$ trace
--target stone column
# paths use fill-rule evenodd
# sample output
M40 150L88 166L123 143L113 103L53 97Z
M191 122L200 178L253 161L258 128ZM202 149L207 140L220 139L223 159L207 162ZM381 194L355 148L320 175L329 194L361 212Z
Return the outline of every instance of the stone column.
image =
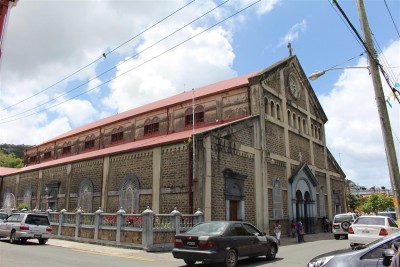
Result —
M146 210L142 212L142 245L146 248L144 249L149 249L153 244L153 227L154 213L148 206Z
M104 210L107 210L108 194L108 184L110 165L110 158L111 157L107 156L103 158L103 160L102 185L102 189L101 206L104 207Z
M160 188L161 170L162 152L161 147L157 147L153 149L153 175L152 196L152 204L153 210L155 213L159 213L160 203Z

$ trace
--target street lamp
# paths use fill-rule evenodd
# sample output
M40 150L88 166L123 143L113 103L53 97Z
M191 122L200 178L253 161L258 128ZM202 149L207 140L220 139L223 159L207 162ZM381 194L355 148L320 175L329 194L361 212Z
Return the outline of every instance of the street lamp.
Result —
M341 69L369 69L369 67L367 66L349 66L345 67L334 67L324 70L320 71L316 71L309 75L308 78L313 81L317 79L321 76L325 74L327 71Z
M313 72L309 77L310 80L315 80L326 73L327 71L336 69L359 68L364 68L369 69L370 73L372 76L373 84L380 121L382 132L390 178L392 189L394 196L394 204L398 221L398 225L400 225L400 173L395 149L394 144L390 122L383 93L383 90L376 61L370 55L369 58L370 65L367 67L333 67L326 70Z

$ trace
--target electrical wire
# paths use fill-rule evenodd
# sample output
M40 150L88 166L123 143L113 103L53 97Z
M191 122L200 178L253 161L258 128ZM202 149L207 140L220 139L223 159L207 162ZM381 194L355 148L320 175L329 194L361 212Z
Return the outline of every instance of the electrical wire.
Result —
M395 28L400 39L400 34L398 29L396 25L392 15L387 4L386 0L384 0L385 5L387 9L392 21Z
M14 117L24 114L32 110L34 110L47 104L53 102L58 99L80 88L85 85L89 84L92 81L102 76L115 69L119 66L127 62L132 58L134 58L139 55L158 44L180 31L190 25L199 20L220 7L230 1L231 0L226 0L219 5L215 7L204 13L200 16L169 34L163 38L154 43L140 51L135 54L129 58L125 58L124 60L120 62L116 65L92 78L85 82L53 98L33 108L15 114L8 117L2 118L0 121L7 120ZM110 81L106 82L107 83Z
M197 0L192 0L192 1L181 7L147 28L121 44L114 48L108 52L105 53L93 61L82 67L76 71L68 75L55 83L36 93L22 100L4 108L0 110L0 112L7 110L32 98L42 93L63 82L85 69L103 59L108 55L125 45L138 37L156 26L169 18L185 8L196 1Z
M36 114L50 109L76 98L89 92L122 76L142 66L167 53L189 41L206 32L222 23L244 11L261 1L262 0L258 0L234 13L233 14L205 29L177 44L164 51L153 57L130 69L98 85L64 101L58 103L54 105L19 118L2 122L0 124L2 124L14 121L31 116Z

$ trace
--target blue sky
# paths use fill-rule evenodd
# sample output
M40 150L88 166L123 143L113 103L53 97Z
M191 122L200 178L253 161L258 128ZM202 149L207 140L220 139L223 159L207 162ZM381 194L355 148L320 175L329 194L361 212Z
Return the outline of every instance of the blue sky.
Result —
M336 66L367 66L366 55L359 57L364 51L348 28L338 10L329 0L298 1L274 0L256 0L229 1L217 8L223 1L137 1L131 0L115 1L38 1L19 1L9 14L0 69L0 143L27 144L39 144L69 130L104 117L191 89L262 69L288 56L287 42L292 42L293 52L299 59L306 74ZM329 120L326 126L327 145L349 178L362 186L390 186L385 155L371 80L366 69L333 70L311 83ZM370 26L379 47L378 51L387 66L393 81L399 81L400 63L400 0L364 0ZM397 150L400 151L400 105L392 100L392 109L388 106ZM361 32L355 0L337 0L360 34ZM191 24L186 25L215 7L215 10ZM160 23L156 23L187 4L184 8ZM386 96L390 92L383 80ZM212 27L237 12L238 14ZM257 2L242 12L238 11Z

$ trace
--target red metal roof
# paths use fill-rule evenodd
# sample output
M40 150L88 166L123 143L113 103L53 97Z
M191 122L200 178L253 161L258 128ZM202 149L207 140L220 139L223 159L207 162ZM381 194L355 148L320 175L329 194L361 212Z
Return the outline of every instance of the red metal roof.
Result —
M0 167L0 176L8 175L13 173L16 172L17 172L21 169L17 168L12 168Z
M9 168L0 168L0 176L7 175L13 173L19 173L52 167L59 165L80 161L84 160L88 160L101 157L107 155L121 154L126 152L130 152L147 148L150 148L162 144L177 143L175 142L186 140L194 134L192 129L184 131L148 138L138 140L127 143L106 148L98 150L66 157L44 162L43 163L31 165L20 169L12 169L12 172L8 172L4 171L4 174L2 169L11 169ZM195 130L195 134L204 132L214 128L217 128L228 124L233 122L228 122L215 125L211 125L200 128Z
M179 103L189 101L191 100L193 95L192 90L190 90L174 96L156 101L109 117L90 123L67 132L49 140L41 144L41 145L49 143L71 136L87 131L95 129L111 123L129 118L141 114L154 110L178 104ZM196 99L209 95L222 92L231 89L238 88L249 84L248 79L258 72L254 72L244 75L240 76L230 79L202 87L198 88L194 90L195 98ZM39 144L35 147L41 146Z

